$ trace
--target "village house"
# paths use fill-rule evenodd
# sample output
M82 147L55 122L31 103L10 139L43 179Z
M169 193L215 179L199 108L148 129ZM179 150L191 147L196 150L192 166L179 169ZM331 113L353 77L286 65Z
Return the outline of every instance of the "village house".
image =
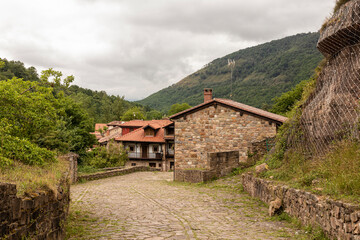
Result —
M277 129L288 118L275 114L228 99L212 98L212 89L204 89L204 103L170 116L170 120L175 121L175 170L174 179L180 181L191 181L195 182L204 180L226 174L234 168L238 166L240 161L246 162L249 149L252 143L263 141L268 138L272 138L276 135ZM225 155L215 153L225 152Z
M105 134L104 128L108 127L107 126L107 124L101 123L96 123L95 126L95 131L90 133L91 134L95 135L95 136L97 140L102 139L100 138L104 137L104 132Z
M174 164L174 127L173 122L166 120L153 120L149 121L137 120L133 120L120 125L122 129L122 135L114 138L116 142L121 143L128 152L129 161L126 164L126 166L147 166L161 169L163 171L167 171L173 168Z

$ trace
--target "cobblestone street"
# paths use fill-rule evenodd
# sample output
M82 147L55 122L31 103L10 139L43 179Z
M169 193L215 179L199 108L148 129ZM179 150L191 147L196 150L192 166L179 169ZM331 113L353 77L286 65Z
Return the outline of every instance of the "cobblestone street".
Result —
M92 223L94 234L85 239L150 239L154 240L169 239L290 239L297 234L294 229L286 227L283 223L269 220L267 216L267 208L261 203L251 198L246 194L241 192L239 188L240 177L238 176L219 180L209 184L189 184L172 182L173 173L153 172L140 172L132 174L104 179L75 185L71 187L72 208L84 211L94 219Z

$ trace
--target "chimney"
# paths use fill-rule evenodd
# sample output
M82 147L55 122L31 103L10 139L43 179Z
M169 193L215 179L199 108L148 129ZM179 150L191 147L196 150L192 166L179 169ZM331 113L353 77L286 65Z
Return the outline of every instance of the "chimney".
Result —
M208 102L212 100L212 89L210 88L205 88L204 91L204 103Z

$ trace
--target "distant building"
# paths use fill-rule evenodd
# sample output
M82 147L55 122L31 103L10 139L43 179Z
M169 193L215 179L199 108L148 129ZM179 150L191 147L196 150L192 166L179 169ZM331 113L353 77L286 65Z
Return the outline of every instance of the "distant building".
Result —
M267 138L271 138L275 136L278 128L288 118L275 114L228 99L212 98L212 89L204 89L204 103L170 116L170 120L175 121L175 180L183 181L183 170L200 169L206 171L214 171L208 158L208 153L238 151L238 161L246 161L248 150L252 143L261 141Z
M95 135L96 139L98 140L102 138L103 137L104 137L106 130L105 132L104 128L107 128L107 124L101 123L96 123L95 126L95 132L93 132L89 133Z
M163 169L163 171L167 171L173 168L174 164L174 127L173 122L166 120L153 120L149 121L137 120L132 120L119 126L122 130L122 135L114 138L116 142L122 143L125 148L128 152L129 161L125 164L128 166L146 166Z

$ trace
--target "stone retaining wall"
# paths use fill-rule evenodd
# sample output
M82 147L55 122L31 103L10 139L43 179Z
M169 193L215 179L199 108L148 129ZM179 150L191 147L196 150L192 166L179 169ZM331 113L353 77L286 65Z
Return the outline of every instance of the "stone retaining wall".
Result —
M49 239L64 239L65 235L63 224L65 222L68 211L69 203L70 185L68 180L62 180L58 188L58 193L54 193L53 191L41 191L29 194L23 197L16 197L17 192L16 185L7 183L0 183L0 239L11 239L15 240L22 239Z
M86 175L80 176L78 176L77 180L80 181L84 181L93 180L110 177L127 174L135 172L144 171L159 171L160 169L153 168L142 166L137 166L133 167L127 168L113 170Z
M277 185L270 181L254 177L251 173L242 174L242 183L245 191L247 191L252 197L256 197L269 204L269 203L277 198L282 199L282 206L285 212L299 219L302 223L306 225L308 224L320 226L328 236L335 239L360 240L360 206L352 205L318 196L308 192L291 188L285 186Z
M230 151L226 152L207 153L207 164L210 168L208 170L204 169L175 169L174 176L174 181L190 182L194 183L210 181L211 180L229 174L235 168L239 167L239 151Z

